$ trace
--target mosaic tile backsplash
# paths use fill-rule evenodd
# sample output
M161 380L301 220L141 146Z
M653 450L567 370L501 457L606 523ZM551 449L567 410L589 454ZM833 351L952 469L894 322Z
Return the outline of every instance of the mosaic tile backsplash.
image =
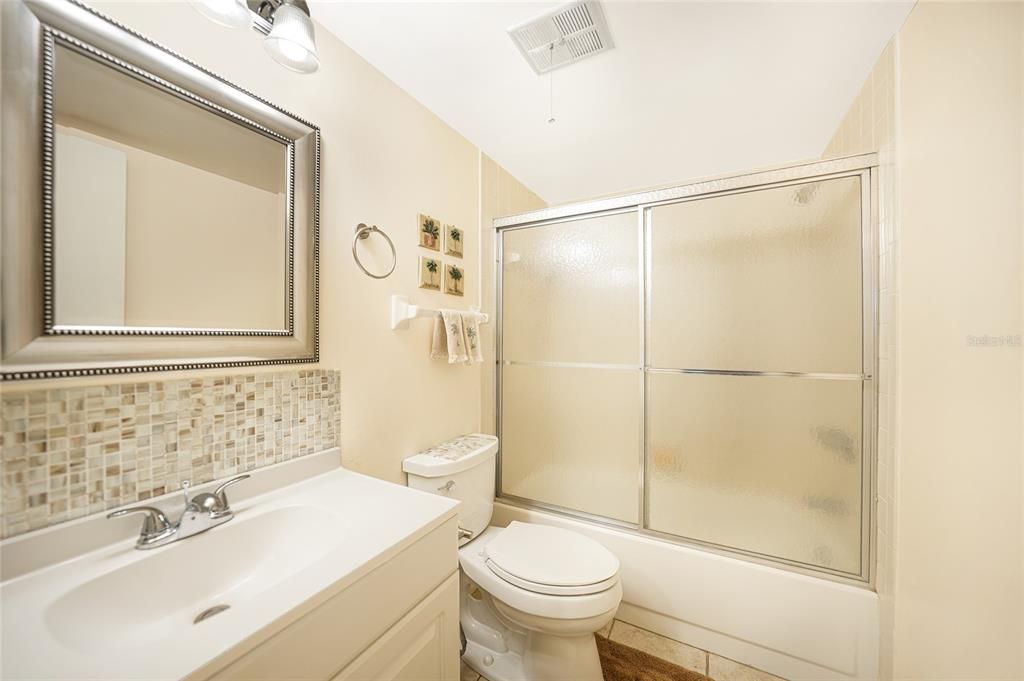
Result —
M340 421L339 371L295 370L286 372L234 375L7 393L0 398L3 433L0 445L0 475L3 495L0 523L3 538L126 504L138 502L179 489L183 480L198 484L338 446Z

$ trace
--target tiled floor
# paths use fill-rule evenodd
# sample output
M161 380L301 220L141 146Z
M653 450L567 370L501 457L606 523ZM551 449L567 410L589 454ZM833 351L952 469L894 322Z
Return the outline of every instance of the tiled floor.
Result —
M785 681L779 677L720 656L640 628L620 620L615 620L597 634L622 644L642 651L704 675L713 681ZM461 670L461 681L489 681L462 663Z
M470 668L465 662L461 662L460 675L460 681L481 681L483 677Z

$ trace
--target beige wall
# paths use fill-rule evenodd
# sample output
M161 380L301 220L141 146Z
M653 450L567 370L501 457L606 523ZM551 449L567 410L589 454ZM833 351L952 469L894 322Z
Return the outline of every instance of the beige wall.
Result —
M826 157L878 150L881 159L878 520L878 569L876 583L881 602L881 677L901 679L1021 679L1024 675L1024 492L1022 470L1022 360L1018 341L1022 319L1022 223L1024 195L1024 3L920 3L882 56L826 150ZM1008 345L971 345L971 336L1011 337Z
M463 138L321 27L316 33L322 68L312 76L299 76L275 64L265 53L258 34L249 30L229 30L207 21L186 3L96 3L96 8L262 97L320 126L323 133L321 239L321 367L341 370L342 457L349 468L402 483L401 459L436 442L480 428L481 367L450 366L428 360L430 323L414 321L407 330L394 332L389 329L389 301L392 293L408 294L412 303L465 308L480 302L481 170L487 174L487 217L512 211L529 197L529 192ZM417 247L417 213L424 213L466 229L465 259L443 258L466 266L466 296L459 298L417 289L417 258L427 252ZM390 234L399 253L395 275L379 282L360 273L349 252L355 227L360 222L378 225ZM373 238L359 245L368 266L381 270L391 262L383 240ZM114 377L53 382L29 382L9 389L123 382ZM204 373L153 375L164 378Z
M901 315L900 346L901 396L896 501L896 602L893 674L896 679L942 678L1017 679L1024 677L1022 653L1022 530L1021 267L1022 117L1024 77L1022 17L1024 3L920 3L899 35L897 108ZM1018 344L971 346L970 336L1015 336Z

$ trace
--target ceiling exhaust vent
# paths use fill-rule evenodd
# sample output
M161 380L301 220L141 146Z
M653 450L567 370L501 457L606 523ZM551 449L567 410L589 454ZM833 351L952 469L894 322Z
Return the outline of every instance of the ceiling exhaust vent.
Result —
M536 73L542 74L612 48L613 43L599 2L585 1L567 4L525 23L509 29L508 33Z

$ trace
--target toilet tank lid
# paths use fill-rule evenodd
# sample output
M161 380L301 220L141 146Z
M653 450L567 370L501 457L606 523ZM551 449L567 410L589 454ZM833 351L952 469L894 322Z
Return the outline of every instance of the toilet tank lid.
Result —
M496 454L498 447L498 438L488 434L474 433L460 436L420 452L404 460L402 469L408 473L430 478L452 475L469 469L484 462Z

